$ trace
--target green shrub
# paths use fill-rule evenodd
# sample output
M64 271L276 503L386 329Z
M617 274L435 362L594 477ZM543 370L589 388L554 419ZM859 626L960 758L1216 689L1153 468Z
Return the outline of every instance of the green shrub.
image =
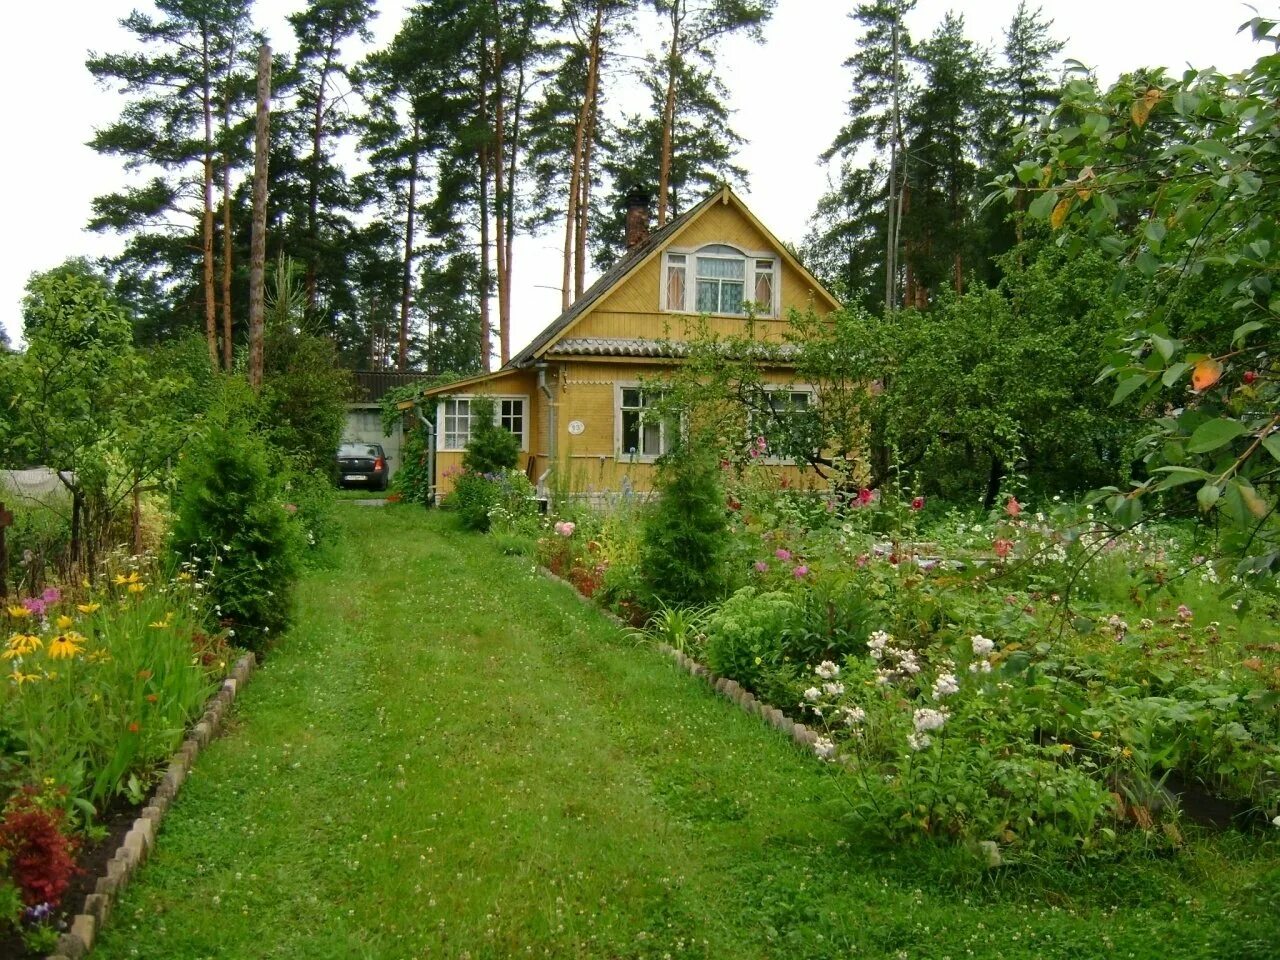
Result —
M514 434L494 422L495 408L492 399L481 396L470 399L471 437L464 454L462 464L464 469L479 474L490 474L515 468L519 457L520 440Z
M213 425L187 449L180 474L171 544L175 554L213 567L211 591L219 618L233 630L236 644L261 650L271 638L289 625L299 562L299 533L286 510L279 489L268 467L269 459L263 440L244 424L220 425Z
M335 455L345 423L346 403L352 387L350 374L339 365L335 347L329 339L299 332L282 323L269 326L264 347L264 381L258 404L262 427L273 447L295 459L302 469L318 471L332 479L336 470Z
M431 490L432 478L428 469L428 456L426 433L421 424L415 421L412 426L406 426L401 451L401 465L392 478L391 485L392 492L399 495L402 502L429 505Z
M753 587L744 587L733 594L710 618L706 627L704 653L707 664L714 672L736 680L761 694L767 700L772 694L773 678L783 666L787 656L787 643L800 618L800 610L787 594L779 591L759 592Z
M721 486L717 461L708 455L682 447L660 461L657 486L659 499L647 518L641 555L643 568L652 594L670 605L700 605L719 599L725 592L727 581L725 562L729 541L724 492Z
M453 491L443 500L442 507L456 511L463 526L468 529L480 532L487 532L491 523L490 512L498 504L500 497L500 490L497 482L483 475L471 472L464 472L457 477Z
M340 528L334 512L336 498L334 488L325 474L304 469L290 462L283 473L283 493L286 498L286 510L291 514L300 538L306 545L302 555L304 562L314 562L325 545L330 544L337 536Z

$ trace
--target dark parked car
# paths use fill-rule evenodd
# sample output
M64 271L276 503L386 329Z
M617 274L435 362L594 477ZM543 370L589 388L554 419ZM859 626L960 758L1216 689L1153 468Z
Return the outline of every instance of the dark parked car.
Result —
M337 454L338 483L343 487L361 486L377 490L386 490L388 481L387 459L381 445L358 442L343 442L339 447Z

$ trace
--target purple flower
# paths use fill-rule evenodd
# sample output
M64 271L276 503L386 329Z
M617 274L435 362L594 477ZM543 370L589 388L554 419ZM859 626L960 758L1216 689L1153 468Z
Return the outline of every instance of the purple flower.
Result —
M809 572L809 568L805 565L802 564L795 567L792 572L796 578L804 578Z
M790 560L792 555L790 551L785 548L778 548L775 552L775 557L780 560L785 561Z
M43 591L41 599L47 604L57 604L61 598L59 590L53 587L49 587Z
M23 601L23 606L33 614L38 617L43 616L45 612L46 606L45 602L41 599L32 597L28 598Z
M754 568L757 572L762 573L766 572L768 569L768 565L765 561L761 560L754 563Z

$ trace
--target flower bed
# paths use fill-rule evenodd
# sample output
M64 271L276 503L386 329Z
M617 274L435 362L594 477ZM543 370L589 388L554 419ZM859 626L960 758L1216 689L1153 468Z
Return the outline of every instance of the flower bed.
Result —
M648 634L785 711L817 733L813 748L849 786L845 792L866 830L893 842L932 839L962 845L986 864L1180 847L1190 824L1272 831L1280 810L1280 658L1274 602L1231 577L1189 530L1160 526L1121 539L1086 507L1050 501L1041 512L1011 497L987 517L966 516L909 496L889 498L867 490L843 500L739 488L725 498L734 536L724 564L731 591L725 599L701 610L673 608L644 593L635 563L643 523L593 513L549 520L537 550L542 564L633 621L638 608L650 610Z
M56 588L7 604L3 613L9 631L2 655L9 670L0 692L0 756L7 799L0 824L0 852L5 868L0 884L0 925L36 951L52 949L64 900L79 870L77 855L89 857L110 836L104 814L140 805L161 775L163 766L227 668L229 651L224 635L205 632L211 615L197 571L187 566L166 577L155 563L137 558L124 561L97 587Z

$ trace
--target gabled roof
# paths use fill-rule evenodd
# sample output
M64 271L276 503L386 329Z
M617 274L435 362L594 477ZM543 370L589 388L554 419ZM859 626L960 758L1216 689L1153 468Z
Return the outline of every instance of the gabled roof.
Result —
M628 251L608 270L604 273L565 311L535 337L531 343L510 359L509 366L515 367L524 366L531 362L552 342L582 316L602 297L620 283L651 254L661 249L665 242L714 200L721 192L717 190L694 206L651 233L647 239Z
M754 215L728 186L721 186L695 205L654 232L642 243L625 254L552 323L535 337L529 345L515 355L502 370L527 366L542 356L555 341L594 307L597 302L672 241L705 210L716 201L732 202L753 226L768 239L783 259L809 281L813 288L835 309L841 305L822 285Z

